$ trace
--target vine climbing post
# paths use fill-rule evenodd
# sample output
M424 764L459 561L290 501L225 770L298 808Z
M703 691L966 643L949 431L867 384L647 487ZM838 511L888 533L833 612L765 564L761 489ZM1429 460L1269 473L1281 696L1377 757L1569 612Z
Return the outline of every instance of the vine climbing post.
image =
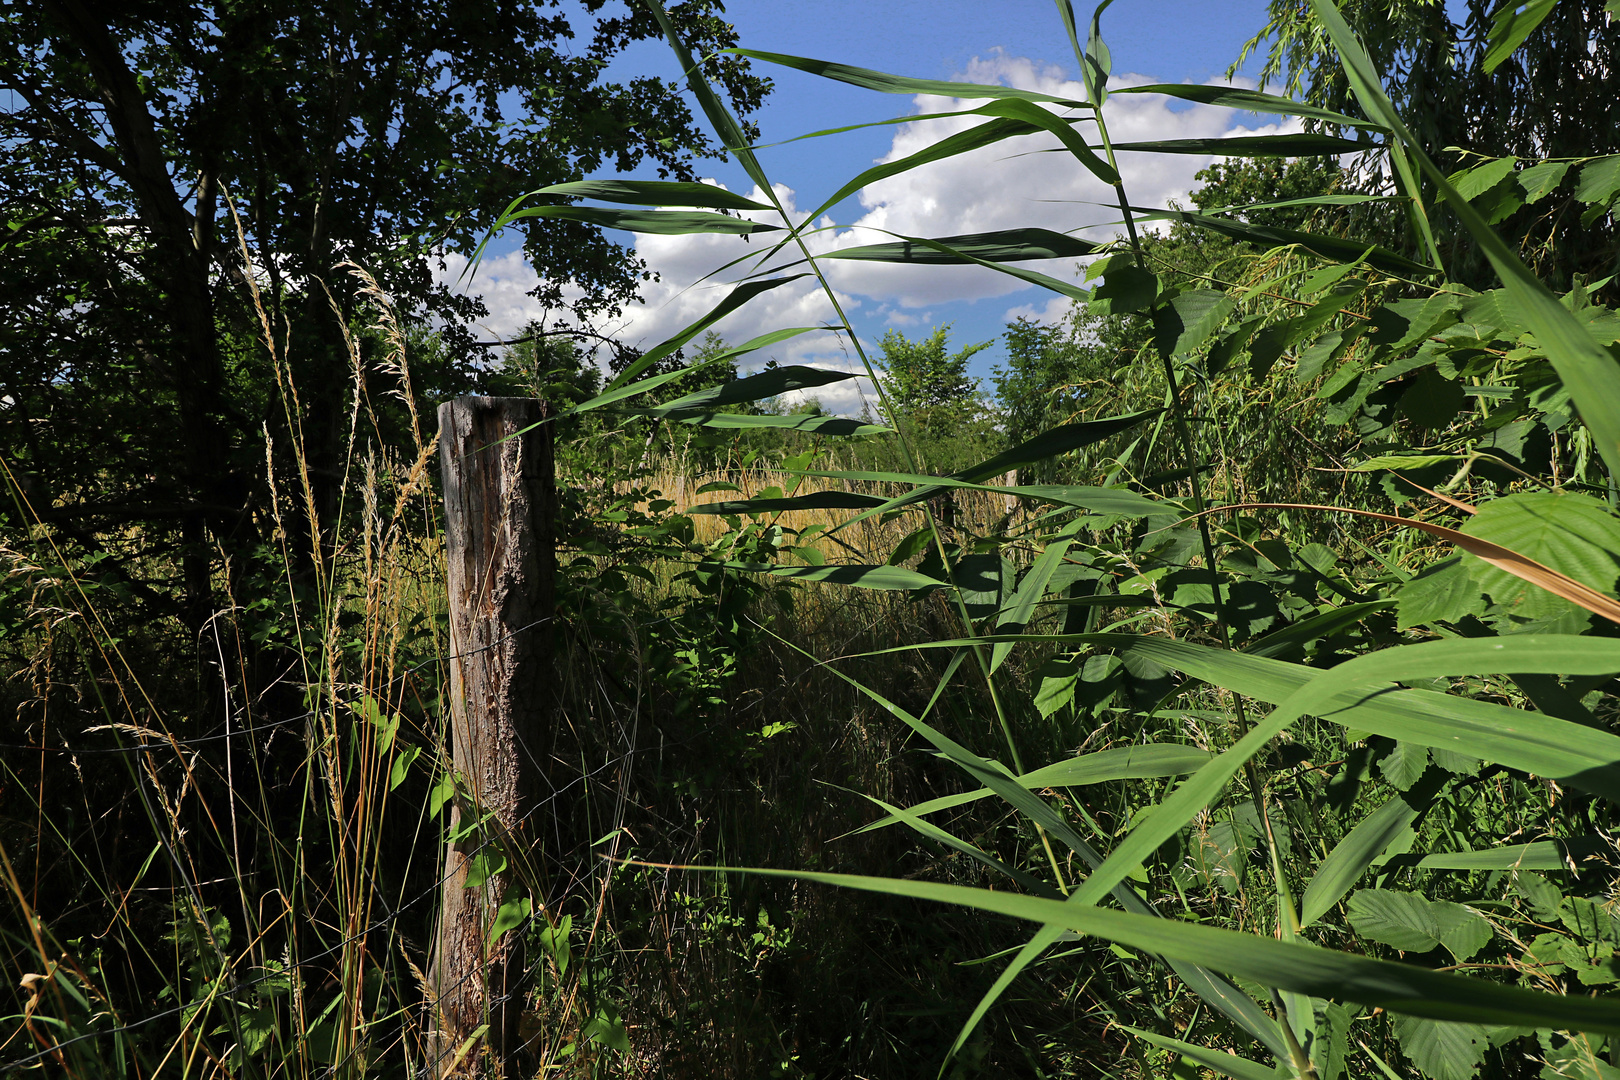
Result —
M440 790L455 793L444 805L448 813L440 911L429 977L432 998L427 1049L432 1076L517 1077L524 1049L519 1028L524 996L523 928L533 907L532 849L555 713L552 646L554 478L552 431L545 402L526 398L462 397L439 406L440 452L447 523L451 751L454 771Z

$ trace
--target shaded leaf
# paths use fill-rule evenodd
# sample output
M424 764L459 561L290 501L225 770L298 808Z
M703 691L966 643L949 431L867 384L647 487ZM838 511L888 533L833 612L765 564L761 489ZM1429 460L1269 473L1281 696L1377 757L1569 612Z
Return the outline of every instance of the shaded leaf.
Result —
M1479 584L1469 572L1461 556L1453 556L1427 568L1403 585L1397 593L1397 628L1404 631L1415 626L1441 622L1454 623L1467 616L1483 614L1485 601Z

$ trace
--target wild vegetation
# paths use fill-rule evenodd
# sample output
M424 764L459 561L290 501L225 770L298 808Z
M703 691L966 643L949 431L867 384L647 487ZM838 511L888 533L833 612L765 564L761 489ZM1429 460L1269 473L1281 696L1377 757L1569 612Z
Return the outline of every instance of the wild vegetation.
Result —
M11 985L0 1067L76 1077L419 1075L434 1016L427 971L451 774L444 574L431 406L468 390L550 399L560 476L555 781L537 848L489 852L520 870L510 929L527 940L522 1076L905 1076L1612 1077L1620 1067L1616 676L1620 671L1620 372L1614 59L1620 16L1589 0L1469 6L1461 27L1438 4L1279 3L1259 39L1289 95L1204 86L1111 87L1105 2L1086 24L1056 5L1082 73L1083 98L924 80L740 48L708 4L599 19L583 62L558 47L569 27L530 9L486 52L497 6L391 13L333 6L336 65L301 66L310 4L223 10L211 24L159 3L105 24L67 0L8 16L5 194L4 553L0 637L9 676L0 792L1 929ZM742 120L765 88L755 67L780 64L889 94L950 93L981 124L850 184L1040 132L1117 193L1118 212L1051 230L892 240L816 256L807 217L696 181L695 154L725 151L774 192ZM730 344L710 331L727 312L832 258L985 266L1074 300L1061 325L1013 324L989 395L967 373L977 343L837 332L864 363L879 404L858 419L785 404L847 375L757 361L803 328ZM433 319L461 302L429 282L422 256L514 225L550 283L577 282L606 310L635 284L597 228L751 235L760 257L711 313L644 355L574 326L543 326L492 353ZM1224 155L1185 207L1139 208L1121 177L1103 103L1124 92L1304 119L1305 132L1129 148ZM597 60L654 33L673 47L710 132L663 85L600 86ZM508 87L525 93L525 138L494 139ZM607 158L659 166L660 180L586 180ZM496 1072L475 1037L458 1065Z

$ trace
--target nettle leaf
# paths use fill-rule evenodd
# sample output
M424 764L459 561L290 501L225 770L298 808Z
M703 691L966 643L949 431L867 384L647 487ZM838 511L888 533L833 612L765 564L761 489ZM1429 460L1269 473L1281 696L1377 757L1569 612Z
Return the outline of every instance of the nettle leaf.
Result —
M1407 952L1428 952L1443 945L1460 963L1475 956L1495 936L1490 924L1478 911L1464 905L1445 901L1432 901L1417 894L1385 889L1363 889L1353 894L1347 904L1348 921L1359 935Z
M1362 889L1352 894L1347 905L1349 923L1359 936L1408 952L1429 952L1441 945L1441 928L1429 900L1416 894L1383 889Z
M1429 747L1398 740L1393 750L1380 759L1378 767L1385 779L1400 792L1411 788L1422 775L1429 763Z
M1588 496L1562 492L1525 492L1486 502L1462 528L1463 533L1503 546L1608 595L1613 595L1620 575L1620 522L1603 503ZM1555 617L1573 610L1573 606L1551 593L1468 555L1469 570L1483 591L1514 614L1534 619Z
M1489 1032L1483 1025L1438 1021L1396 1014L1394 1018L1394 1029L1404 1054L1428 1080L1471 1080L1482 1063L1489 1048Z
M1471 959L1493 939L1495 933L1488 920L1479 912L1462 904L1447 902L1431 902L1440 932L1442 945L1461 963Z
M1454 623L1469 615L1479 616L1485 609L1485 601L1480 587L1465 565L1461 556L1454 556L1426 568L1397 591L1397 629L1404 631L1416 626L1442 622Z

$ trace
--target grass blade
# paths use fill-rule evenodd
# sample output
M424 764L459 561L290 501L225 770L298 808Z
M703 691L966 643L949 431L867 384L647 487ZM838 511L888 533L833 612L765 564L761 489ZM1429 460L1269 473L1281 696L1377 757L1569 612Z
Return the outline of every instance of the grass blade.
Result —
M1290 942L1137 913L949 884L830 873L730 867L706 867L712 872L753 874L822 883L888 895L946 903L1058 927L1238 976L1265 985L1327 1000L1348 1001L1438 1020L1620 1034L1620 1001L1610 997L1565 996L1543 993L1479 978L1440 973L1425 968L1339 952L1303 942Z

